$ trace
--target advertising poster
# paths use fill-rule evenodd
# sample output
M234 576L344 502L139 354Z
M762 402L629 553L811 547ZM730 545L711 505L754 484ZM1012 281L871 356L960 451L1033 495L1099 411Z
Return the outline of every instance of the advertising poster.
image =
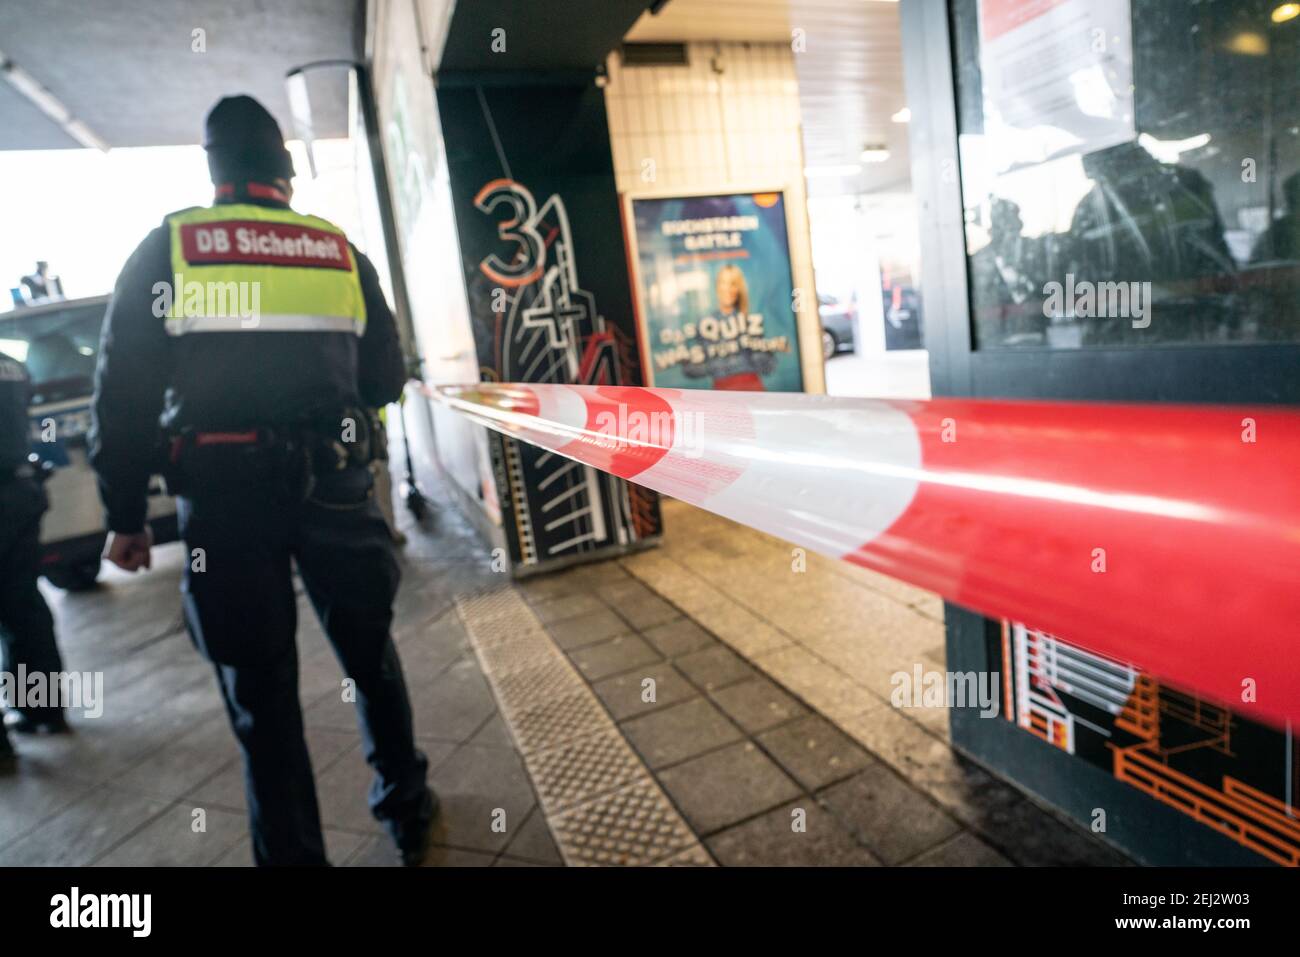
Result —
M1068 154L1092 152L1135 139L1130 0L979 0L979 16L986 133L997 143L1000 171Z
M761 391L803 391L784 198L780 191L726 195L632 199L631 212L640 313L648 349L647 365L655 387Z

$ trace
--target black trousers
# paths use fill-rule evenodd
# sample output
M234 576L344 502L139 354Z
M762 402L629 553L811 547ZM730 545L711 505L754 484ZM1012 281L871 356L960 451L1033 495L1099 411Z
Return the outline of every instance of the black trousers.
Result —
M365 758L375 772L368 799L373 813L396 837L398 826L428 811L427 759L415 746L408 693L389 626L400 575L387 527L370 492L370 471L355 467L323 478L307 503L287 502L272 485L198 488L179 500L180 530L190 554L182 585L186 622L195 645L215 667L228 715L243 753L254 857L258 865L317 865L326 863L319 813L299 702L296 609L291 564L295 560L302 582L345 673L354 685Z
M29 674L61 672L63 665L56 643L51 613L37 585L39 569L39 531L41 517L48 506L44 490L34 478L15 478L0 483L0 638L5 669L15 674L21 664ZM60 710L55 708L24 708L32 718L40 719L43 712Z

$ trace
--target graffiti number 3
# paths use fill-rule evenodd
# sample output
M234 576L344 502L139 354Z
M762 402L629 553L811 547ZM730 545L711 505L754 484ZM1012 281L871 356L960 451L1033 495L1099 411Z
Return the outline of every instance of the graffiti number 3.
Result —
M480 270L497 284L513 288L527 285L536 281L544 272L546 255L545 244L536 228L537 212L534 198L528 189L515 181L503 178L491 181L484 185L474 198L475 207L489 216L499 205L508 204L512 217L498 223L498 235L501 240L515 243L518 247L512 261L507 263L494 252L484 258L479 265Z

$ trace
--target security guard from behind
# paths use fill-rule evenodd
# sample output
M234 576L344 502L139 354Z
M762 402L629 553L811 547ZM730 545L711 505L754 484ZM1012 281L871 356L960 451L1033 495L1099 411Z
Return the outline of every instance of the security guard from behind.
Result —
M14 676L21 672L48 674L62 673L62 663L55 639L52 615L38 587L40 520L48 505L40 472L31 460L29 419L30 379L22 361L0 352L0 548L0 643L4 668ZM16 710L5 718L8 726L19 733L67 730L60 704L48 700L42 706ZM12 762L14 754L4 727L0 725L0 769Z
M136 248L117 281L104 326L96 384L91 452L108 518L107 558L128 571L150 566L145 499L151 473L161 470L178 499L180 530L189 552L181 589L187 627L198 650L213 663L233 730L242 748L255 861L263 866L327 864L299 698L293 563L355 694L365 756L374 771L369 806L393 837L404 864L419 864L425 853L438 802L426 782L427 759L416 747L406 686L390 627L399 571L388 529L373 496L366 409L396 401L406 379L396 329L373 267L333 224L289 209L293 167L274 119L256 100L242 96L221 99L207 116L205 146L216 193L215 205L172 213Z

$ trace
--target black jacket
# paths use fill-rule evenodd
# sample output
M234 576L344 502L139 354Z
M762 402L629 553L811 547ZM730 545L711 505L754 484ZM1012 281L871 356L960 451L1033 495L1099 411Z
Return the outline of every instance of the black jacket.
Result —
M96 374L89 458L97 473L109 530L130 533L142 530L146 515L148 480L157 469L157 451L163 433L175 434L186 428L218 431L290 424L360 406L377 408L398 399L406 377L395 322L370 261L354 248L368 318L363 337L336 332L213 332L171 337L154 311L158 283L173 283L169 227L166 222L149 234L131 256L119 276L104 322ZM276 201L241 198L239 202L286 208Z
M24 363L0 352L0 482L5 478L4 473L10 472L27 461L31 443L28 412L30 395L30 382Z

